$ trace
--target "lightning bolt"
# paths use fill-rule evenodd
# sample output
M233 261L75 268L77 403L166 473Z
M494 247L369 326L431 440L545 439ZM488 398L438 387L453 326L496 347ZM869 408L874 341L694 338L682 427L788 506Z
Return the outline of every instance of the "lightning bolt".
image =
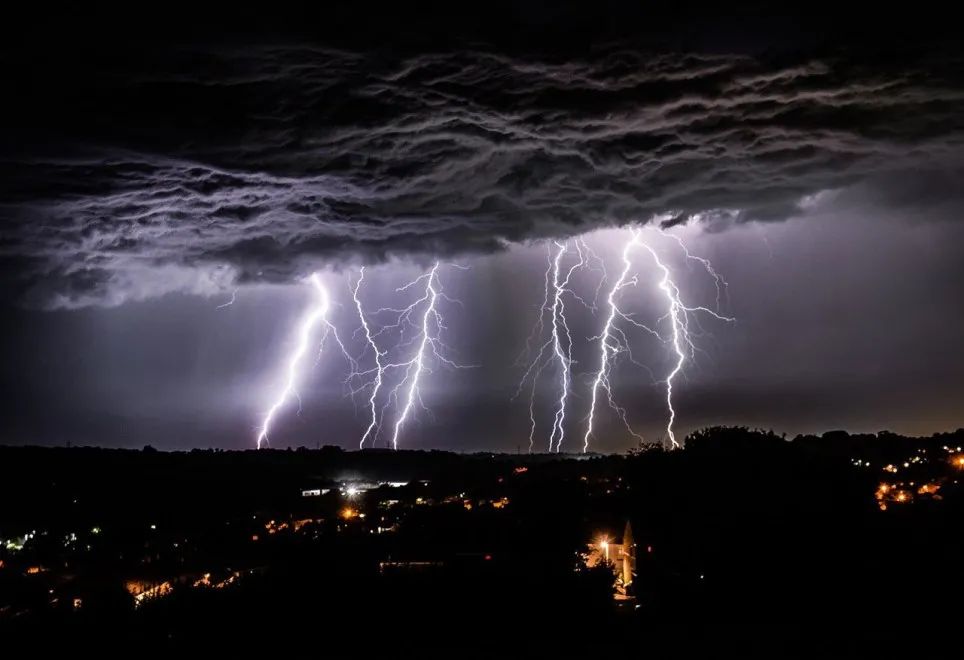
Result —
M369 405L371 416L370 421L359 442L359 449L363 448L369 437L375 432L377 437L378 421L376 406L376 400L382 385L385 368L382 361L387 353L379 349L373 336L370 325L366 319L362 304L359 295L359 291L363 281L365 269L361 267L359 277L352 291L352 295L365 336L366 340L374 355L375 362L374 379L369 398Z
M675 241L679 246L687 259L699 263L714 280L716 289L716 310L720 310L721 301L721 297L728 297L728 284L724 278L715 270L710 260L690 253L686 245L680 237L659 228L660 234Z
M565 429L564 427L567 402L570 391L572 356L572 339L565 313L565 301L562 293L571 292L568 287L574 272L586 263L580 244L577 240L575 245L579 261L572 265L561 282L559 280L561 256L568 251L568 245L555 243L560 250L554 263L553 276L555 293L553 301L553 325L552 330L553 350L560 367L560 396L549 441L549 450L552 451L554 437L555 439L555 452L559 451L564 438ZM560 329L565 332L566 350L563 354Z
M411 327L416 330L416 337L411 341L417 342L417 347L411 359L403 362L382 363L382 370L397 369L405 370L402 379L390 392L385 407L392 401L397 402L400 390L405 389L404 403L396 418L391 441L394 449L398 449L398 441L402 430L409 418L417 400L424 410L420 392L422 374L431 370L425 363L431 357L441 364L458 369L470 368L474 365L461 365L447 356L450 351L440 337L446 327L443 316L438 307L439 299L459 305L462 304L445 293L438 276L440 262L435 262L432 268L412 281L395 289L398 294L424 283L424 293L408 306L399 309L387 308L379 309L376 313L390 312L397 315L395 322L386 326L372 335L372 339L388 329ZM424 307L418 322L412 320L420 306Z
M584 437L583 452L588 451L590 439L594 431L594 422L600 388L606 391L608 404L618 415L631 435L642 441L643 437L632 429L627 418L626 411L615 402L610 379L612 365L617 354L630 351L628 337L616 324L618 320L624 319L660 338L653 330L635 320L618 306L617 297L624 288L637 286L638 280L636 276L628 277L633 264L630 256L633 249L640 245L640 230L633 227L630 231L630 238L623 247L621 258L623 266L618 277L614 282L607 295L606 300L609 312L601 333L596 337L591 337L590 340L599 338L600 354L599 366L592 383L590 409L587 417Z
M530 429L528 450L530 454L534 447L534 440L537 423L534 408L537 382L539 376L544 368L546 363L542 361L545 351L551 342L547 341L541 345L535 359L530 362L522 378L516 391L511 400L517 398L531 374L532 382L529 400L529 407ZM531 355L531 348L533 341L541 338L545 325L544 321L546 313L549 309L550 289L550 278L553 271L554 260L550 250L547 254L547 266L544 277L544 297L540 307L537 321L527 339L526 348L522 356L517 360L517 364L522 361L524 355Z
M679 447L673 428L677 416L673 401L674 379L680 374L688 357L693 357L697 349L690 326L691 321L699 326L693 314L704 313L718 320L729 322L736 320L702 306L688 306L683 303L681 293L668 268L651 245L643 240L641 229L631 228L622 252L622 269L609 291L606 299L609 312L601 333L589 340L599 339L599 365L592 383L590 408L587 418L583 452L588 451L589 443L594 431L594 423L601 390L605 391L609 407L615 411L630 434L640 440L644 439L630 427L625 409L616 404L610 379L613 364L619 354L626 353L633 364L646 368L633 357L629 337L619 324L625 322L671 346L675 358L672 369L663 381L666 386L666 403L669 415L666 431L673 448ZM633 266L631 255L635 248L645 249L652 256L661 275L657 285L667 304L667 310L658 322L668 320L670 325L669 337L665 338L657 331L639 321L620 307L618 299L622 290L639 285L638 275L629 276ZM717 309L728 287L725 279L715 271L710 261L692 254L679 237L660 230L660 234L673 240L679 245L687 259L700 263L717 284Z
M329 295L318 274L314 273L308 278L317 293L317 300L302 319L299 328L297 345L288 359L285 384L264 416L257 438L257 445L259 449L268 442L271 425L279 410L290 397L296 397L300 403L296 388L301 372L302 364L307 353L312 335L316 327L320 325L325 329L320 343L319 358L329 334L334 337L343 354L350 363L354 365L354 360L349 356L334 327L327 318L330 305Z
M236 298L238 291L237 289L233 290L229 300L221 304L216 306L215 309L220 309L225 308L234 304L236 300Z
M570 266L563 275L562 260L569 251L568 243L553 242L556 248L554 256L549 250L545 275L544 296L538 319L527 341L526 354L531 354L532 340L541 338L545 328L547 313L551 326L550 336L541 344L535 357L529 364L512 399L517 397L530 379L529 415L530 421L529 452L533 450L537 425L535 414L535 395L539 376L552 361L558 364L559 394L548 444L548 451L559 451L565 436L565 418L571 387L572 348L573 342L566 315L565 293L568 294L591 310L595 310L595 303L590 304L569 287L575 272L583 268L591 268L586 258L599 260L588 248L582 240L578 238L574 243L578 260Z
M720 321L733 322L734 318L723 316L703 306L689 307L682 302L680 291L672 277L671 272L653 248L648 243L641 243L642 247L650 253L662 275L657 286L667 300L667 312L663 319L669 319L671 331L670 342L676 357L675 364L665 380L666 388L666 402L669 415L666 431L673 448L680 448L680 444L676 439L673 429L676 413L673 403L673 383L675 378L682 370L687 358L687 352L683 350L684 344L689 350L689 355L694 356L696 349L690 333L690 314L697 312L705 313ZM719 282L721 278L716 275L708 261L697 258ZM693 258L682 242L674 236L682 247L687 258Z

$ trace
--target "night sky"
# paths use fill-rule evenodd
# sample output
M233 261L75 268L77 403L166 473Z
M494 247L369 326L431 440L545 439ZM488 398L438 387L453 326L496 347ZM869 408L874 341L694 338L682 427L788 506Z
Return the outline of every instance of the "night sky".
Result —
M650 3L487 3L455 8L438 2L389 10L358 1L245 9L158 4L152 17L106 4L95 12L54 13L42 7L6 23L0 55L5 99L0 110L0 229L2 386L0 443L252 448L262 416L277 394L300 321L314 297L304 278L317 271L332 297L331 321L360 365L370 364L350 290L366 265L362 299L370 310L412 301L394 290L440 261L446 344L464 370L433 363L420 388L422 409L406 427L400 447L526 451L530 426L527 394L511 400L525 367L518 362L542 303L548 256L557 242L584 240L606 264L610 285L631 225L664 256L687 302L716 309L713 280L656 227L681 238L692 254L707 258L730 285L719 309L732 323L701 316L696 352L676 382L677 435L710 424L745 424L793 434L837 429L925 434L964 426L964 147L964 57L950 20L920 2L913 15L877 7L874 14L813 5L806 12L746 3L724 10ZM346 396L347 364L328 343L318 359L314 344L293 399L281 409L271 436L271 446L357 445L365 426L366 391ZM635 333L632 354L653 373L622 360L613 370L613 391L633 428L653 441L666 437L665 377L673 357L658 340ZM571 300L573 386L563 451L580 449L605 304L606 283L595 269L575 274L572 289L600 306L594 313ZM636 318L666 328L656 265L642 252L633 258L638 284L620 299ZM552 421L556 380L550 367L536 390L537 449L544 448ZM592 449L623 451L637 442L610 411L600 417Z

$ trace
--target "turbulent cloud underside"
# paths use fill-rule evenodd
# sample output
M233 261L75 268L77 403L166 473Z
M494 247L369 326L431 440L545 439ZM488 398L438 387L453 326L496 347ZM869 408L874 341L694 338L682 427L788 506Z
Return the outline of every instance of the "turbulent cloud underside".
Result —
M55 153L40 150L5 158L0 167L6 182L2 255L13 261L29 301L50 306L113 304L179 291L209 293L251 280L287 281L323 264L378 260L397 255L451 254L497 250L509 243L572 234L612 224L723 213L741 220L779 220L795 215L823 191L905 174L927 180L930 172L961 172L964 95L954 80L959 64L946 61L910 61L883 71L839 59L767 62L745 56L649 55L615 49L581 60L550 61L484 52L437 53L390 60L373 54L287 47L186 53L149 71L116 77L109 71L90 83L94 99L78 108L83 135Z

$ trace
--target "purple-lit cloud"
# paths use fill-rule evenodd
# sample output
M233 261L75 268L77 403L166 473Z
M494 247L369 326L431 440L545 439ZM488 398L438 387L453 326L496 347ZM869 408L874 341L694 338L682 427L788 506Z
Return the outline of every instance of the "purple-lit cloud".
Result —
M795 215L820 191L870 185L889 176L922 183L960 172L964 123L964 94L954 82L957 61L912 59L882 71L831 58L774 63L741 55L647 54L615 48L589 57L559 61L481 51L422 54L389 60L372 54L289 46L203 52L203 68L188 58L115 82L108 71L90 84L129 111L115 123L91 109L84 135L57 154L10 156L2 168L11 192L0 208L5 218L1 254L17 261L17 278L30 303L58 307L115 304L176 291L210 294L249 281L291 281L325 264L382 260L393 255L431 256L496 251L508 243L578 234L594 228L672 214L734 220L781 220Z

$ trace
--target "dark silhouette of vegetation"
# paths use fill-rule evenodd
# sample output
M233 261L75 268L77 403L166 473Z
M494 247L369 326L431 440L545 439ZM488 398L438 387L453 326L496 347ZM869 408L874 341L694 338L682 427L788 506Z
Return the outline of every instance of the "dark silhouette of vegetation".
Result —
M924 438L836 433L787 439L766 430L709 428L692 434L681 452L646 445L624 456L519 456L414 452L318 450L174 453L93 449L0 448L0 537L12 543L0 546L0 635L41 650L97 648L101 655L238 652L269 646L276 652L344 657L522 657L627 652L687 655L758 651L777 656L862 655L943 645L940 624L957 620L956 596L962 586L961 498L956 447L964 444L964 431ZM581 558L590 542L605 534L617 542L627 519L633 524L637 573L626 601L613 601L614 573L607 567L586 568ZM882 483L915 484L906 503L895 499L883 510L877 493ZM149 586L169 582L174 589L135 608L130 583ZM345 480L406 481L408 486L375 486L352 497L338 489ZM305 498L303 489L332 491Z

